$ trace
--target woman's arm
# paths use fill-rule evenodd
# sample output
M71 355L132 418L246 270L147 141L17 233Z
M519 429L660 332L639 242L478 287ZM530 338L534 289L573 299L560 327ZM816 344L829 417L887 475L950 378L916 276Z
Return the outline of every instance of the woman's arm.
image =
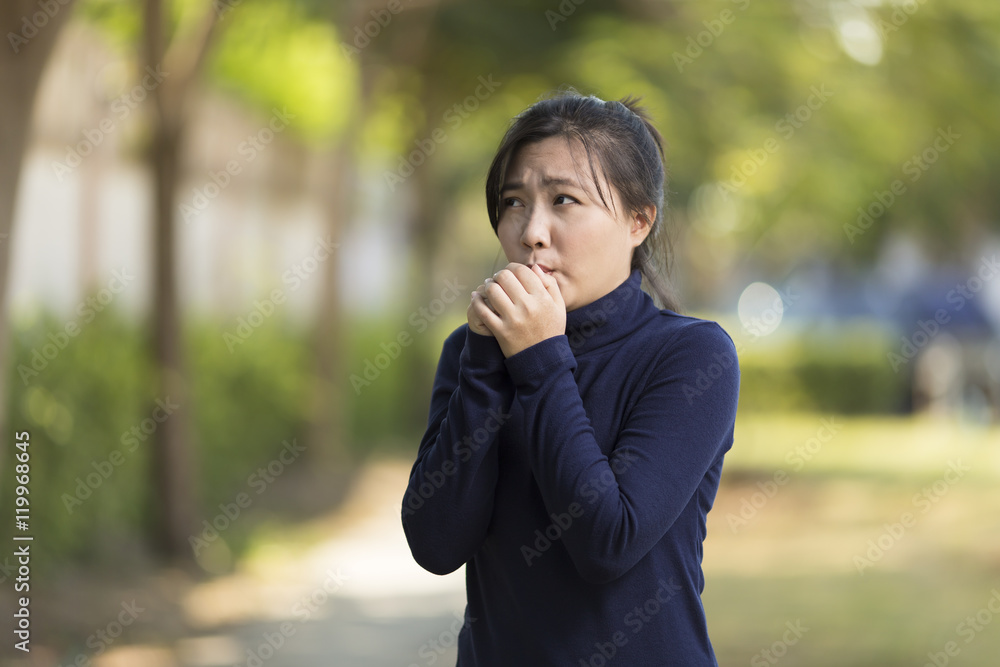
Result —
M531 465L548 512L574 515L573 523L561 537L582 578L597 583L614 580L634 566L661 539L692 498L707 471L730 445L738 397L739 371L735 348L727 334L715 323L701 322L685 327L669 344L607 457L602 452L583 405L573 373L576 363L565 336L547 339L507 359L506 364L515 387L515 400L525 409L527 432L533 435L529 448ZM699 372L717 374L716 366L721 372L708 387L698 382ZM616 392L616 387L605 387L605 391Z
M446 339L435 377L427 429L422 439L402 505L402 524L414 559L424 568L436 574L449 574L472 558L484 540L492 512L498 465L495 444L497 433L509 416L513 388L504 365L504 357L495 338L474 333L463 325Z

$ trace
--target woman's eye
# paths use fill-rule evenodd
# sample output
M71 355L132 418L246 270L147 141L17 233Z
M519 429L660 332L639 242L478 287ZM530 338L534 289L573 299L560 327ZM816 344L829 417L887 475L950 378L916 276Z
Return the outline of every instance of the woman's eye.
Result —
M558 195L555 199L554 203L558 205L558 204L569 203L579 203L574 198L567 195Z
M507 198L502 200L503 207L508 208L518 206L520 206L520 202L514 198Z

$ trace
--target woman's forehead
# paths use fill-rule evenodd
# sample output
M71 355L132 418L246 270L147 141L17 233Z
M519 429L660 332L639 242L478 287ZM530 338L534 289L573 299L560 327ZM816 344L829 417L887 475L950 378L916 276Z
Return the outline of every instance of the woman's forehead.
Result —
M583 143L579 140L564 136L555 136L524 144L515 151L508 166L503 188L505 190L524 186L526 178L544 187L564 185L573 185L588 191L595 190L595 173L601 177L602 189L606 189L606 180L601 172L601 166L598 160L591 160Z

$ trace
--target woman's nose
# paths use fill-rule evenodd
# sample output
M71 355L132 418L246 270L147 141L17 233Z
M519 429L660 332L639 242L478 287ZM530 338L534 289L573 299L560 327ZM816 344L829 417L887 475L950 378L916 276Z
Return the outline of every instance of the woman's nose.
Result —
M532 206L529 217L522 232L521 241L527 247L532 248L547 247L550 242L549 223L547 214L542 206Z

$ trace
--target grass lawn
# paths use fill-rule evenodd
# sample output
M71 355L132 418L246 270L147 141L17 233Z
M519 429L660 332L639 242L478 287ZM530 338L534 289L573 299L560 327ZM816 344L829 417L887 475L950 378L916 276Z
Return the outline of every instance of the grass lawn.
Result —
M704 599L712 637L721 665L851 666L1000 665L1000 431L934 420L750 414L739 419L734 447L726 461L722 485L710 521L704 561L706 580Z

